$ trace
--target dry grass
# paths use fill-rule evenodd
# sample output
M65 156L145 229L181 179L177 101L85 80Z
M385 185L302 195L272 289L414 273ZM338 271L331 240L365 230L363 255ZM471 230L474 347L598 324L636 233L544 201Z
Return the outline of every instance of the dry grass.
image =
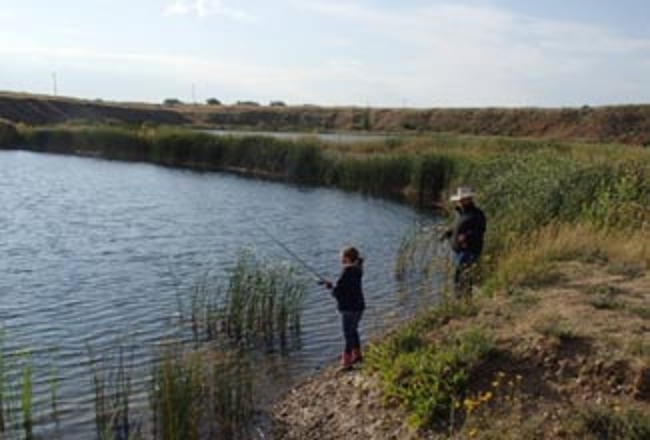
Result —
M611 262L610 270L635 274L650 267L650 231L642 230L627 231L605 230L586 223L551 225L534 232L520 243L513 246L508 253L499 263L496 277L499 286L533 286L554 283L557 279L554 262L574 260L589 262Z
M642 439L650 430L648 420L640 415L650 413L649 340L644 336L649 318L633 313L634 308L650 302L650 277L645 275L634 278L609 273L606 264L574 262L557 262L552 265L559 278L552 286L525 288L528 295L536 299L533 305L522 305L519 295L501 295L489 300L482 300L478 317L463 323L456 322L452 331L458 332L466 325L489 324L495 333L499 354L477 369L467 396L470 408L460 408L459 427L453 438L501 439L506 438L529 438ZM595 307L592 299L598 295L612 295L621 307Z
M397 109L354 107L321 107L310 105L297 105L284 107L227 105L217 106L186 104L163 106L156 104L115 102L2 92L0 96L0 118L31 124L45 124L66 122L83 119L97 123L169 123L199 126L216 126L267 130L320 131L371 131L413 134L431 132L527 138L532 137L549 140L566 139L617 142L628 144L646 145L650 143L650 106L629 106L563 109L534 109L530 108L512 109Z

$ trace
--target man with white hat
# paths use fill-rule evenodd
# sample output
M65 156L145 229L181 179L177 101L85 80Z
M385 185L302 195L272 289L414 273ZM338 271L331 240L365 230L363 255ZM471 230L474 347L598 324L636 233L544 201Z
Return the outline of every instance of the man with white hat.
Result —
M483 250L486 219L483 211L474 204L474 193L470 187L458 187L456 193L451 196L450 201L456 203L457 216L453 225L443 234L442 239L449 239L454 255L453 259L454 265L454 283L457 295L461 296L471 294L472 284L472 269L477 262Z

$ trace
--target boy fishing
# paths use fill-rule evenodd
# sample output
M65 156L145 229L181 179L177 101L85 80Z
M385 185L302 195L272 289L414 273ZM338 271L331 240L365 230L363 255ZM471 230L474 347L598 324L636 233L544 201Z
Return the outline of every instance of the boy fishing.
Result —
M338 309L341 315L345 346L341 359L341 364L344 369L349 369L355 364L362 361L362 356L360 339L358 328L365 306L362 284L363 270L363 261L358 250L354 247L345 247L341 253L341 263L343 267L342 273L335 284L327 280L322 280L321 284L332 291L332 294L336 300Z

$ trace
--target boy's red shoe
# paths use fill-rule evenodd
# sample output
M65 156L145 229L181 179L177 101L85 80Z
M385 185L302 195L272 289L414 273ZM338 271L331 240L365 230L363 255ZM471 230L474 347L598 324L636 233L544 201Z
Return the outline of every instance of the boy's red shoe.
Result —
M344 368L348 368L353 365L353 360L352 353L344 352L341 357L341 366Z
M350 363L353 364L359 363L363 361L363 358L362 353L360 349L353 349L350 355Z

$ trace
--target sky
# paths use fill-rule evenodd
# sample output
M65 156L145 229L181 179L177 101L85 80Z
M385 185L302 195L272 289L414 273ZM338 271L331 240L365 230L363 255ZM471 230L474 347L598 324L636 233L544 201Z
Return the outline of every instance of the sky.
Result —
M214 97L225 103L250 100L265 104L276 99L290 104L341 105L404 107L542 107L650 103L650 1L641 0L158 0L0 0L0 90L50 94L60 95L116 101L161 102L168 97L196 103Z

